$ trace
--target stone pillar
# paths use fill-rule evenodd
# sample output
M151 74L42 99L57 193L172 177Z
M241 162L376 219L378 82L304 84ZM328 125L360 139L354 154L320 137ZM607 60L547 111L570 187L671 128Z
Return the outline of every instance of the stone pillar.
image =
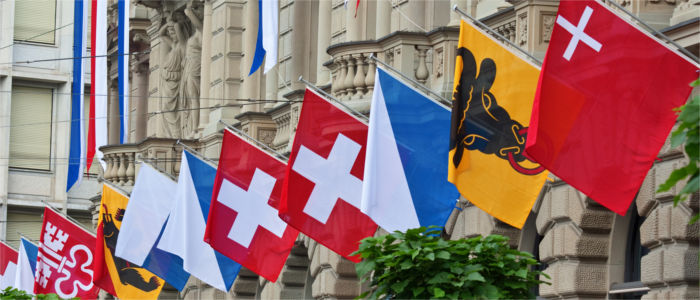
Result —
M377 5L376 16L376 34L375 38L378 39L387 35L391 32L391 10L392 10L390 1L384 1L380 0L375 4Z
M108 144L120 144L119 138L120 124L120 118L118 93L118 86L116 81L110 81L109 87L108 110Z
M305 89L305 87L302 83L296 80L300 75L312 81L311 72L316 72L313 65L310 54L313 50L312 45L307 42L312 34L312 30L317 30L317 28L311 28L311 19L308 15L312 9L313 1L297 1L293 4L291 16L292 24L292 58L288 66L291 70L291 90Z
M212 50L211 52L212 34L212 0L205 0L204 5L204 9L202 37L202 44L200 88L200 112L199 131L203 130L209 121L209 114L210 110L205 108L210 106L210 100L209 102L210 94L211 62Z
M367 1L360 1L360 5L357 9L357 16L355 16L356 8L356 1L348 1L348 7L345 11L346 23L346 38L345 42L358 41L363 40L363 27L365 15L362 9L366 4Z
M134 126L134 135L132 141L136 143L140 142L145 139L146 135L148 112L148 84L149 69L147 64L143 63L136 65L133 75L133 82L136 90L130 99L135 107L134 120L132 123Z
M327 54L326 50L330 46L331 32L331 14L332 12L331 1L319 1L318 6L318 28L317 51L317 59L316 86L324 86L331 83L330 72L327 67L323 66L323 64L331 59L331 56ZM383 3L387 1L379 1Z

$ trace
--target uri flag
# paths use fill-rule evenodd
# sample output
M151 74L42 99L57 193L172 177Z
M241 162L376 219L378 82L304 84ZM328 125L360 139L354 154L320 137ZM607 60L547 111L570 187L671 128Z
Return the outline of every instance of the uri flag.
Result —
M121 226L116 248L116 256L143 267L163 279L181 292L190 276L184 269L182 259L176 255L162 250L156 247L166 223L171 210L174 206L173 200L177 189L177 183L144 162L141 166L133 188Z
M360 240L375 233L377 226L369 217L360 211L367 133L367 125L354 117L336 107L315 93L307 89L304 99L283 186L280 217L290 225L337 253L358 263L359 257L349 255L358 249Z
M687 84L699 77L696 72L698 66L664 46L646 33L639 30L596 1L562 1L544 62L532 114L531 129L527 143L527 154L560 178L601 204L621 215L625 214L674 124L676 116L672 109L683 104L692 90Z
M84 88L84 77L85 67L90 60L84 57L88 56L87 47L87 32L88 0L76 0L74 3L74 13L73 58L72 95L71 106L70 135L70 145L68 165L67 185L66 191L80 184L85 166L86 148L84 121L84 104L83 100Z
M229 131L225 131L213 194L205 239L213 248L250 270L273 282L277 279L296 240L298 231L281 220L278 215L278 209L286 164Z
M34 294L34 283L38 250L38 246L23 237L22 236L20 243L20 247L17 264L17 271L15 277L13 286L20 290L24 291L29 294Z
M443 226L455 206L459 193L452 183L447 181L447 166L450 120L450 109L435 102L401 82L381 69L377 69L374 91L372 100L363 186L362 211L368 215L381 227L389 231L404 231L411 228L434 225Z
M197 278L214 287L225 292L230 289L242 265L233 261L215 250L203 240L212 197L212 193L216 174L216 168L197 158L187 151L183 151L178 184L176 189L175 204L158 244L158 248L177 255L183 259L184 269Z
M522 227L548 175L543 168L529 159L524 152L532 104L539 73L538 68L511 52L479 30L462 20L458 45L455 71L448 179L456 185L462 195L473 204L502 221L518 228Z
M43 222L37 259L34 292L38 294L56 293L60 298L71 298L75 297L86 298L96 298L100 289L93 284L94 271L92 267L95 241L95 236L84 229L68 220L64 217L47 206L44 211Z
M116 297L124 299L153 299L157 298L165 282L150 272L115 255L115 250L124 214L129 198L105 184L103 186L101 203L97 229L95 253L96 258L94 264L95 275L94 282L100 287Z
M0 241L0 290L10 287L14 286L14 282L16 274L18 259L18 252L5 243Z
M278 28L279 18L279 0L258 0L258 29L256 47L251 68L249 75L251 75L257 71L262 64L264 58L265 60L264 73L267 73L277 63L278 51L279 27Z

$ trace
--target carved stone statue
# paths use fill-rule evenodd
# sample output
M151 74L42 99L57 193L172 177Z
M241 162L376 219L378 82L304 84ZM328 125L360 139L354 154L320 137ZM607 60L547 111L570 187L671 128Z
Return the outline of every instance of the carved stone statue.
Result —
M199 125L200 91L202 37L203 3L200 1L192 0L187 3L184 13L189 18L194 30L187 40L183 64L183 70L180 88L179 92L182 111L181 127L183 137L192 138Z
M163 129L166 137L181 137L180 99L180 86L182 75L182 64L185 53L185 45L187 41L186 30L184 23L184 16L181 12L166 13L166 24L160 28L160 33L163 50L161 78L160 85L161 97L161 109L163 112Z

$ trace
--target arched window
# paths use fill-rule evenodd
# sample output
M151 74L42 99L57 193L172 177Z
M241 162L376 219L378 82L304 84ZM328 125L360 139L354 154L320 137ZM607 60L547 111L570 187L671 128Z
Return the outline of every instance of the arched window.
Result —
M625 217L616 216L613 232L611 234L611 251L609 260L611 272L611 283L609 294L609 299L640 299L650 289L641 282L641 258L649 252L648 248L641 246L640 227L645 218L638 215L636 204L633 202ZM620 243L624 242L624 248Z

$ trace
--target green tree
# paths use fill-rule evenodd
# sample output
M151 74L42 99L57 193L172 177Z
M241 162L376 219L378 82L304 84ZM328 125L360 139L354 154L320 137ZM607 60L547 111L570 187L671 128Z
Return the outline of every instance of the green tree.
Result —
M688 178L687 182L674 198L674 206L700 190L700 162L699 158L700 154L700 95L696 94L684 105L675 109L678 115L678 127L671 133L671 147L677 147L683 144L685 152L689 159L687 165L673 171L665 182L659 186L657 192L662 192L667 191L684 179ZM691 225L700 219L700 214L696 214L690 221ZM696 87L700 85L700 78L689 85L692 87Z
M29 294L22 290L12 287L8 287L0 291L0 300L32 300L36 295L36 299L41 300L62 300L58 295L54 293L46 294L39 294L35 295ZM71 299L80 299L76 297Z
M532 268L540 263L528 253L518 251L509 247L508 238L498 235L457 240L446 240L440 237L441 227L422 227L402 233L398 231L384 236L365 238L356 252L364 259L356 265L357 274L363 281L370 280L372 289L359 297L405 299L449 298L454 299L479 298L518 299L533 297L532 288L546 282L539 280L539 275L549 278L546 274Z

